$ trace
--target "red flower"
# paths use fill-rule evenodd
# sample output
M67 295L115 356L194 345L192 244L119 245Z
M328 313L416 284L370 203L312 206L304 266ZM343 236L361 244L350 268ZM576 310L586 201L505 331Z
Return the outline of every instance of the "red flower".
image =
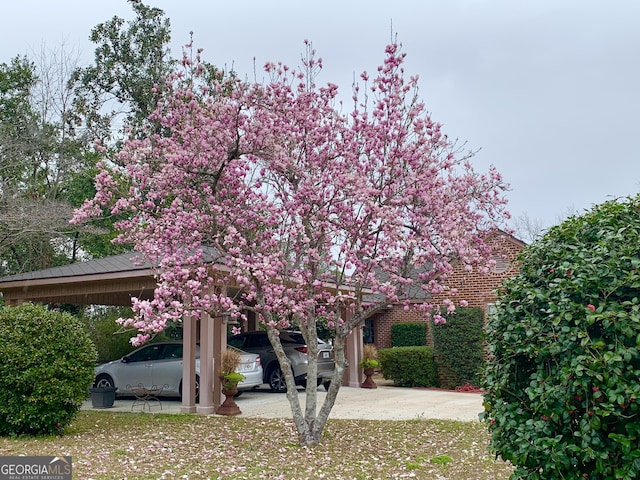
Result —
M593 312L596 310L595 306L591 304L589 304L588 303L587 308Z

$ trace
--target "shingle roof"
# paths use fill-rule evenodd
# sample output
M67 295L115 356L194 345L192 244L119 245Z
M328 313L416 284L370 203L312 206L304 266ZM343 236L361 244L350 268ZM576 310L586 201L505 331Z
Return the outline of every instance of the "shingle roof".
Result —
M153 266L148 262L139 263L133 261L137 255L134 251L122 254L56 267L13 275L0 278L0 284L10 282L30 280L37 280L101 274L123 272L127 272L150 269Z
M11 282L34 280L43 280L59 278L128 272L141 271L153 268L153 265L147 261L141 261L142 257L138 252L128 252L122 254L96 259L40 270L13 275L0 278L0 284ZM204 261L208 263L212 263L220 260L216 249L210 246L202 245Z

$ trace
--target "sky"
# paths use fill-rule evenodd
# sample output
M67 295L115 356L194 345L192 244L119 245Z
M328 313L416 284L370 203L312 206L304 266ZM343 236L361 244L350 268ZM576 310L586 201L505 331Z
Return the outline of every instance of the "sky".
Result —
M192 31L195 46L203 49L204 59L218 66L232 68L243 77L262 79L262 65L269 60L299 67L305 39L310 41L325 65L316 83L336 83L348 107L352 83L364 70L373 74L384 59L384 47L396 39L406 54L405 75L419 75L420 95L433 119L442 123L444 132L476 152L472 164L481 172L493 164L509 184L509 208L514 220L525 219L548 228L569 214L581 213L605 201L640 193L640 117L640 3L636 0L385 0L231 1L193 0L145 0L145 4L161 8L172 23L172 55L178 58ZM128 20L135 18L126 0L23 0L4 3L0 20L0 64L20 54L30 55L63 46L78 53L83 64L91 63L95 46L88 39L91 28L117 15Z

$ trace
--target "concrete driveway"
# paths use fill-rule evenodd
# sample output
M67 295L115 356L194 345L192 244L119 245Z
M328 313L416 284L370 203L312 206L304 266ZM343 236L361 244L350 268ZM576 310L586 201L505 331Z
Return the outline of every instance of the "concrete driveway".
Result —
M382 384L375 389L368 389L349 387L341 387L329 418L343 419L399 420L420 419L443 419L469 421L478 421L478 414L483 411L483 396L477 393L455 392L439 390L398 387ZM287 418L292 416L290 406L285 394L271 392L268 387L264 386L256 390L244 392L236 401L244 417L271 418ZM178 399L161 399L161 406L153 404L143 410L155 413L179 413L181 404ZM107 411L132 411L132 400L117 398L115 404ZM322 386L318 391L318 403L321 404L327 395ZM303 389L298 391L303 409L306 395ZM83 409L91 409L91 401L83 403ZM142 405L135 405L133 411L143 411Z

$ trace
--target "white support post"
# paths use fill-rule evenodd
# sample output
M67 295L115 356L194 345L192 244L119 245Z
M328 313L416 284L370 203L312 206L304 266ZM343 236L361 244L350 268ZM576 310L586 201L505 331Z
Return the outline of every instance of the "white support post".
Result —
M214 353L214 364L215 370L216 372L221 364L222 355L227 347L227 317L224 316L220 319L216 319L214 323L214 341L213 345ZM213 403L215 404L216 408L220 406L224 400L222 390L221 382L214 380L213 397Z
M195 390L195 386L196 372L195 368L196 348L196 334L195 321L190 315L186 315L183 319L183 341L182 390L182 396L181 413L196 413Z
M359 365L363 352L363 326L358 326L349 332L345 341L345 356L348 362L348 366L346 369L343 385L353 387L359 387L364 379Z
M215 408L213 401L213 385L214 371L213 367L214 355L213 324L213 319L207 314L203 314L200 323L200 374L199 403L196 410L198 414L203 415L214 414Z

